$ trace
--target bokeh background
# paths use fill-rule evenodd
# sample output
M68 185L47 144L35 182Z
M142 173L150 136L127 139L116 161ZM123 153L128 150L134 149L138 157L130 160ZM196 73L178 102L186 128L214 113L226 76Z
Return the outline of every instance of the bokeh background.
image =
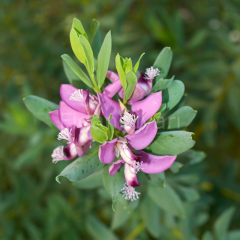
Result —
M159 239L200 239L204 231L211 229L216 218L228 207L235 206L236 210L230 229L240 228L240 187L239 183L240 141L240 6L239 0L223 1L215 0L187 1L167 0L163 1L145 0L91 0L31 0L1 0L0 5L0 135L0 239L6 240L13 239L21 240L26 239L102 239L92 235L92 224L86 224L87 217L92 213L108 230L111 225L120 239L156 239L146 231L141 221L140 209L136 209L121 227L113 227L112 222L113 213L110 200L102 188L88 190L73 185L63 178L60 185L55 181L55 177L67 164L63 162L52 165L50 154L58 144L56 137L57 132L34 118L24 105L22 99L31 94L45 98L57 103L60 101L59 90L60 85L68 82L62 67L61 54L66 53L73 57L69 40L69 33L73 17L80 18L87 32L93 18L100 20L102 37L111 29L113 38L113 48L110 68L115 71L114 58L118 52L124 57L131 57L135 62L142 52L146 53L140 64L140 70L150 67L163 47L170 46L174 53L172 66L169 75L184 82L186 89L186 104L197 110L198 114L188 130L195 132L196 150L204 151L207 155L206 159L192 168L192 172L198 177L194 187L200 192L200 199L190 204L188 209L199 209L203 213L195 225L191 226L191 218L176 222L169 217L164 226L171 230L171 236Z

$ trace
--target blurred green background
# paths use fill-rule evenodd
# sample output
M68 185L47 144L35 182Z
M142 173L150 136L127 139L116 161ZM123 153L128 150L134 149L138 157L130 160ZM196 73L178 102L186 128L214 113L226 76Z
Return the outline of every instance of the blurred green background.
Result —
M240 137L240 0L227 1L211 0L191 1L117 0L58 0L26 1L1 0L0 7L0 82L0 129L1 133L0 158L0 239L6 240L11 239L102 239L93 234L95 228L102 227L108 232L110 225L115 231L114 235L109 235L108 239L153 239L176 239L189 240L201 239L203 232L211 229L216 219L224 210L233 205L237 207L230 229L240 228L240 187L239 183ZM138 208L130 214L124 224L113 224L114 219L122 219L111 210L111 202L102 187L88 190L73 186L69 181L62 179L60 185L55 181L55 177L68 163L63 162L52 164L50 155L55 147L59 144L56 138L57 132L35 119L23 104L22 98L32 94L45 98L57 103L60 101L59 90L60 85L68 82L62 67L61 54L66 53L73 57L69 40L69 34L73 17L80 19L87 31L93 18L100 20L102 37L111 29L113 38L112 60L110 66L111 70L115 70L114 58L118 52L124 57L132 57L135 63L141 53L146 52L139 67L142 71L151 66L161 49L166 46L170 46L174 54L172 66L169 75L184 82L186 89L186 104L197 110L198 114L188 130L195 132L196 150L204 151L207 155L206 159L190 169L197 177L194 187L199 191L200 197L197 201L189 203L186 207L189 214L186 219L177 221L169 215L162 220L163 238L154 238L146 229L141 220L142 213ZM197 223L192 224L196 211L201 213ZM179 173L184 173L184 167ZM88 218L91 213L94 217Z

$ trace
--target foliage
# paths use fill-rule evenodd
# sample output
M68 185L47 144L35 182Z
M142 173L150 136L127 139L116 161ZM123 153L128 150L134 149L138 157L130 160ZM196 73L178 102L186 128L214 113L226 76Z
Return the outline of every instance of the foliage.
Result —
M0 239L87 239L91 237L96 239L107 236L123 239L156 239L161 235L161 239L211 239L211 236L217 237L216 229L225 229L231 220L229 215L222 216L226 224L219 227L217 216L233 204L239 206L240 192L238 180L239 150L239 78L239 19L238 15L239 3L235 1L196 1L190 3L186 1L125 1L121 2L102 0L92 2L88 1L35 1L27 2L23 0L15 2L5 0L1 2L1 14L2 26L0 60L1 93L0 97L1 111L1 166L0 170L1 182L0 190L1 214ZM159 229L154 228L144 211L147 207L143 205L134 206L128 205L124 202L116 202L115 210L112 214L110 197L104 189L102 180L95 176L95 180L86 178L95 191L82 189L80 182L75 184L76 188L62 178L60 186L53 178L67 166L64 162L52 166L50 155L57 142L55 139L57 131L37 121L21 103L21 99L30 93L58 103L60 99L58 91L60 84L67 81L63 71L60 56L63 52L73 56L69 43L68 32L73 17L82 18L84 27L94 18L99 19L101 30L106 33L108 29L112 29L113 41L112 57L119 52L121 56L131 56L136 63L143 48L146 53L140 63L140 70L145 66L150 66L163 46L170 46L174 54L172 66L168 75L169 80L174 75L183 81L187 91L186 104L198 110L198 115L187 131L196 132L192 139L197 140L196 149L203 149L207 154L207 161L201 162L204 155L200 152L189 151L180 155L177 161L183 165L174 166L174 171L179 171L173 175L170 169L166 174L166 189L169 187L181 197L186 218L176 218L172 214L157 208L160 213L157 217L152 214L150 220L162 221ZM231 228L240 228L238 207L232 221ZM230 239L238 239L239 234L238 230L226 231ZM143 174L143 180L164 185L162 178L148 180ZM152 202L153 208L160 205L151 197L143 202ZM162 114L170 115L177 111L174 106L167 114L163 108ZM110 68L114 71L114 59L110 60ZM181 109L184 102L183 97L177 107ZM82 85L73 76L74 85ZM168 128L171 124L162 127ZM90 212L92 216L88 218Z

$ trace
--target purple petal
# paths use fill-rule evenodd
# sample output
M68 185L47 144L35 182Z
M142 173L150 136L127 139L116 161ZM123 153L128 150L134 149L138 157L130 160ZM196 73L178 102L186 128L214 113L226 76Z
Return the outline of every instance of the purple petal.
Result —
M107 77L111 82L115 82L119 80L120 82L120 79L117 73L111 71L107 71L106 79Z
M78 90L78 89L69 84L62 84L60 88L60 95L63 101L70 107L79 112L87 114L86 113L84 102L77 101L71 100L70 101L71 94ZM83 97L85 101L87 95L86 91L82 90L84 96Z
M124 170L125 178L125 179L128 184L129 185L133 187L137 187L142 185L138 182L136 174L136 170L133 167L129 166L126 162Z
M88 115L92 116L94 113L96 109L99 104L98 99L99 98L95 96L90 94L88 90L86 90L85 108Z
M50 118L54 125L61 131L65 128L61 122L59 116L59 112L58 110L54 110L56 111L49 112Z
M152 80L145 79L144 77L145 77L144 73L141 72L141 74L136 85L132 95L128 101L126 102L131 105L133 104L133 103L138 101L142 99L148 94L149 94L152 88ZM124 92L122 88L119 92L119 95L122 99L124 95Z
M177 155L173 156L159 156L148 154L143 151L139 151L137 155L141 157L142 166L141 171L150 174L154 174L162 172L171 167L177 157Z
M84 155L84 153L85 155L92 142L91 140L89 141L84 145L80 147L78 147L76 146L77 153L79 157Z
M111 163L114 159L115 157L114 146L116 145L117 141L117 139L113 139L113 140L106 142L102 145L99 148L99 157L100 161L106 164L107 164Z
M94 112L94 115L98 115L100 118L102 114L101 113L101 106L99 103Z
M142 127L145 122L149 119L154 116L154 115L159 109L161 105L162 101L162 92L156 92L158 93L153 93L151 94L145 99L141 101L133 103L131 108L132 112L135 112L139 118L138 117L137 124L137 128L138 128Z
M134 134L125 136L125 138L128 142L128 144L132 149L139 150L146 148L153 140L155 137L157 133L157 125L155 120L153 120L153 121L146 124L135 132Z
M146 96L146 92L139 83L137 83L134 90L132 95L128 101L127 103L131 105L132 104L135 102L136 102L142 99Z
M76 146L80 147L86 144L89 140L93 140L91 136L91 131L90 133L91 127L91 125L88 126L86 126L79 128L75 127L74 132L75 130L75 132L74 136L75 134L74 142Z
M112 123L114 127L115 127L119 130L122 130L120 126L120 122L119 121L122 116L122 112L118 102L113 101L112 99L105 95L100 93L98 93L99 100L101 105L101 108L104 116L106 120L108 120L111 113L112 113L112 118L110 122Z
M67 158L63 160L70 160L76 157L77 156L77 152L76 147L74 143L71 143L67 145L63 150L65 154L66 157Z
M138 80L138 84L145 90L147 96L151 91L152 87L152 78L151 80L144 78L146 77L144 73L142 71L141 74Z
M115 82L111 84L110 84L106 87L105 88L103 92L103 94L104 94L111 98L119 91L122 87L120 80L119 80Z
M120 159L115 162L113 162L109 168L109 174L111 175L115 175L118 169L121 167L122 163L125 163L124 160Z
M130 165L134 164L133 163L133 161L139 161L140 159L139 157L134 155L130 149L128 147L126 143L123 143L118 141L117 146L119 150L121 156L124 161Z
M83 113L78 112L69 107L65 102L61 101L59 105L59 114L60 120L62 123L64 127L70 127L75 126L79 128L82 127L82 121L89 118L89 116Z

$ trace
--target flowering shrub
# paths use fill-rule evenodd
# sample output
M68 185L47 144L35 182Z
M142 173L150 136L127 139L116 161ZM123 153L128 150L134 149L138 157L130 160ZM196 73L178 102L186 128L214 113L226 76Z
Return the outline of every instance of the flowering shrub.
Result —
M78 156L78 158L66 167L55 179L59 182L59 176L64 176L73 182L82 180L103 169L102 174L105 188L112 196L113 203L123 195L128 200L132 201L138 199L140 193L136 191L135 187L141 187L141 182L136 177L142 172L150 181L161 182L164 177L163 172L171 167L176 168L180 166L176 161L177 156L193 147L195 143L191 137L193 133L182 130L189 125L196 115L196 111L186 106L182 107L184 100L184 83L173 78L166 79L172 58L172 52L170 48L164 48L151 67L142 72L138 70L143 53L133 67L132 58L123 58L118 54L115 58L117 73L108 70L111 53L111 32L107 34L102 44L99 35L99 24L95 19L91 26L92 39L91 43L80 21L74 18L70 36L71 45L75 55L85 68L79 66L66 54L62 55L66 75L70 78L74 76L84 83L84 89L78 89L69 84L61 84L60 93L62 101L57 105L46 100L35 96L28 96L24 101L29 110L37 117L49 125L59 128L58 140L65 141L66 147L62 145L53 150L52 157L54 163L63 160L71 160ZM124 164L124 175L122 169Z

